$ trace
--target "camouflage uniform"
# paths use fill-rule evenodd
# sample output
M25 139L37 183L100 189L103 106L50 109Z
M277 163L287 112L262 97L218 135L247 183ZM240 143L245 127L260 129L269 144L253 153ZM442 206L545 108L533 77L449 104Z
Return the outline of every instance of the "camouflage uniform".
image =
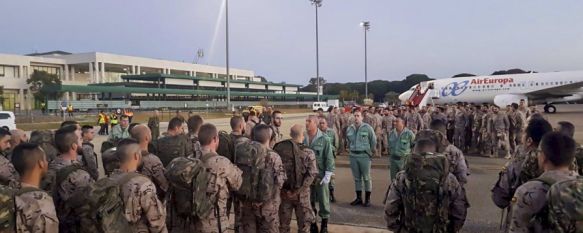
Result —
M447 108L446 112L447 120L447 134L446 132L447 137L450 142L454 142L453 137L454 139L455 121L455 110L452 106L452 108Z
M547 206L547 193L550 187L555 182L577 179L578 173L574 171L564 171L552 170L544 172L541 176L534 180L529 181L520 186L516 191L512 200L512 209L509 232L551 232L550 226L546 226L542 223L548 219L542 219L538 217L544 218L548 216L537 216Z
M512 152L516 151L517 147L517 146L521 144L522 137L522 133L524 129L525 123L523 120L522 115L519 111L516 110L509 114L510 131L509 134L509 141Z
M137 176L132 178L121 187L121 197L124 202L125 211L124 214L125 218L135 227L135 232L150 232L155 233L159 232L163 233L168 232L166 226L166 213L164 205L157 197L156 188L153 182L144 176ZM127 173L120 170L114 170L110 178L117 181L123 178Z
M378 113L373 116L377 118L376 119L377 124L375 129L374 127L375 133L376 139L377 139L375 151L375 156L377 157L381 157L382 153L382 144L383 138L382 140L383 130L383 117L379 114Z
M60 222L60 232L75 232L77 219L78 216L74 216L70 209L66 208L65 203L75 194L84 190L88 186L94 183L94 180L87 171L80 169L72 172L59 184L54 183L54 190L45 190L48 191L54 191L53 195L55 197L55 205ZM46 177L51 178L56 178L56 173L63 168L73 165L80 165L76 160L66 160L59 156L52 161L49 165L49 170Z
M415 218L415 216L407 216L403 207L407 179L405 172L403 171L398 173L395 181L391 183L385 207L385 219L388 229L394 232L416 232L417 229L410 222L410 220ZM464 224L467 213L466 204L464 200L464 196L461 186L452 174L448 174L446 182L446 187L444 191L448 192L449 203L446 204L450 207L448 214L449 214L449 224L448 229L452 230L447 232L456 232L460 230Z
M471 144L472 148L480 149L482 142L481 132L482 126L482 120L484 113L480 110L476 109L473 114L473 119L471 129L472 127L472 135Z
M160 135L160 126L159 128L160 123L160 119L156 116L153 116L148 119L148 127L151 131L152 141L157 141L157 140Z
M492 143L493 145L491 134L491 118L493 117L493 113L489 111L482 115L481 130L480 128L481 132L482 145L481 152L489 156L492 152Z
M508 158L510 153L510 148L508 134L510 125L506 114L498 111L498 114L494 114L491 120L491 126L490 124L492 134L491 135L492 140L494 143L493 148L493 152L495 157L499 156L499 151L503 146L506 152Z
M16 232L22 233L33 232L47 232L49 233L58 232L59 228L59 218L58 220L52 197L47 193L41 190L36 191L29 191L15 196L16 218ZM23 183L21 183L22 188L27 188L36 189L36 188Z
M389 154L388 141L388 136L390 132L391 132L393 128L393 124L391 123L397 118L393 115L391 115L383 117L383 127L382 142L382 146L383 150L385 150L387 154Z
M423 124L423 120L421 116L418 112L414 111L412 113L408 113L405 118L406 126L408 128L414 133L416 133L424 127Z
M7 186L11 184L17 184L20 179L20 177L13 165L6 157L4 153L0 152L0 184L3 185Z
M298 232L303 233L308 233L310 229L310 225L315 222L315 217L310 202L310 187L318 173L314 151L308 148L304 148L305 156L301 158L302 162L301 166L304 166L305 170L302 187L298 190L293 191L292 195L286 195L285 191L282 192L281 199L282 201L279 210L279 217L280 223L279 232L284 233L290 233L290 225L293 211L295 210L298 227Z
M270 233L279 231L279 209L281 201L280 192L284 182L286 179L286 174L280 156L273 151L269 150L269 154L265 161L265 166L272 168L274 172L273 176L275 180L274 185L275 190L273 199L260 203L241 201L240 205L241 222L240 233Z
M212 155L204 155L205 157L212 156L205 161L205 167L209 168L212 174L216 174L217 176L215 190L217 196L218 216L216 207L213 206L211 213L206 219L195 219L195 224L194 228L199 230L196 232L207 233L220 233L217 225L220 220L221 226L221 231L225 230L229 224L227 212L227 202L230 195L230 191L237 191L240 187L242 183L242 171L229 161L226 157L220 156L213 152L209 152L214 154Z
M188 135L192 146L192 153L194 157L195 158L200 159L202 155L202 151L200 143L196 134L190 134ZM185 152L188 154L191 152Z
M191 138L185 134L179 134L174 136L165 136L159 139L157 148L158 152L154 153L161 159L163 165L166 166L170 163L172 159L179 156L186 157L195 156L194 148L197 147L193 143ZM169 157L168 155L164 155L163 151L164 152L177 150L176 147L178 147L177 154L169 155L175 157ZM200 156L200 153L197 154Z
M426 112L421 115L421 116L423 124L422 125L422 129L428 129L430 125L432 118L430 113L428 112Z
M466 116L466 114L464 110L459 109L455 111L454 125L454 129L453 142L456 147L461 149L465 148L465 134L466 128L468 125L468 120Z
M78 160L89 173L94 180L97 180L99 177L99 172L98 168L97 155L94 151L94 145L90 142L83 142L82 147L82 154Z
M274 144L281 141L283 139L283 135L280 131L280 127L276 127L275 125L272 125L270 126L272 130L275 135L275 140L271 142Z
M431 121L436 120L440 120L444 122L446 125L448 122L447 116L444 113L440 112L433 112L431 115Z
M165 169L162 163L159 158L155 155L146 151L142 151L142 165L140 169L139 168L139 173L147 177L155 184L158 196L162 200L164 200L166 192L168 191L169 185L168 181L165 175Z

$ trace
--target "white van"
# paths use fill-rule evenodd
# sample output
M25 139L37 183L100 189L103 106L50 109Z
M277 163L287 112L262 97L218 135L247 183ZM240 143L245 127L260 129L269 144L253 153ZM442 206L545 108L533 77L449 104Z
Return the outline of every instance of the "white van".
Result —
M6 126L10 130L16 129L15 118L15 116L13 112L7 111L0 111L0 127L2 127Z
M314 102L312 105L312 110L315 112L319 110L321 110L326 111L328 107L328 106L327 102Z

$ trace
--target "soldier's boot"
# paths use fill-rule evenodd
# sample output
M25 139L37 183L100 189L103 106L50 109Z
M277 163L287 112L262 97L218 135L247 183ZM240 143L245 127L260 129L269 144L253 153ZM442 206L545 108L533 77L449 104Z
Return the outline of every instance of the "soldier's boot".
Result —
M330 202L335 203L336 201L334 194L334 188L330 188L329 190L330 194Z
M320 231L320 233L328 233L327 228L328 219L322 219Z
M312 223L310 227L310 233L319 233L319 232L318 228L317 223Z
M349 204L353 206L357 205L361 205L363 204L362 199L362 191L356 191L356 199L352 202Z
M366 193L365 191L365 201L363 205L365 207L370 207L370 200L371 192L367 191Z

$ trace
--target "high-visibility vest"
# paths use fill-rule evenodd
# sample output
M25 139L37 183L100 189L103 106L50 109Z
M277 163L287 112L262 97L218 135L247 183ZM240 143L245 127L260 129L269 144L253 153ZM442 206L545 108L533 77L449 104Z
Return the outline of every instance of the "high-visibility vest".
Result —
M118 118L116 114L112 114L110 118L111 120L111 124L118 124Z
M106 123L106 119L104 118L106 118L103 114L99 114L99 121L98 119L99 124L104 124Z

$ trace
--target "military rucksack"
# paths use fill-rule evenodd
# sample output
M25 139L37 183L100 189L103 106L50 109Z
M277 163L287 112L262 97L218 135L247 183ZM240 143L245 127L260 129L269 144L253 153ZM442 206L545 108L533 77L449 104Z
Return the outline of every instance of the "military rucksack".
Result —
M286 172L287 178L283 185L282 189L286 190L290 190L294 191L302 187L304 175L306 170L302 163L302 158L306 156L301 145L299 145L291 140L284 140L274 145L273 150L279 154L282 160L283 166Z
M214 154L208 153L202 156L201 160L195 158L179 157L171 161L166 170L166 176L171 186L170 196L171 208L175 208L176 213L183 216L189 216L201 218L207 218L211 212L212 208L217 205L217 198L218 188L216 185L217 174L212 172L205 164Z
M219 145L217 151L218 154L222 156L227 157L231 162L235 161L233 160L233 156L234 144L233 139L230 134L225 131L221 130L220 132L219 130Z
M8 186L0 185L0 232L16 232L16 217L17 211L16 206L15 197L23 194L28 192L37 191L41 191L40 189L31 187L27 187L19 189L15 189Z
M119 158L118 157L116 153L118 148L114 147L103 152L101 158L102 156L102 161L105 175L107 176L112 173L115 169L119 168L120 164Z
M410 158L406 162L404 170L405 176L405 192L403 195L403 202L404 211L402 220L408 229L416 229L420 232L448 232L447 226L449 225L449 194L447 188L447 180L449 173L448 162L446 157L440 154L430 153L424 153L422 154L412 154Z
M583 174L583 146L582 146L578 144L577 145L575 153L575 161L577 164L577 166L579 174Z
M118 179L114 179L107 177L99 180L91 185L86 187L83 191L76 194L70 198L66 204L68 208L73 209L80 222L78 225L80 228L78 232L95 233L119 233L134 232L134 226L128 221L124 215L125 211L125 205L122 196L122 187L128 182L135 177L141 176L140 173L126 173Z
M191 146L191 144L186 145L189 141L185 135L180 134L175 136L167 136L163 137L158 140L158 148L157 154L161 161L164 166L168 166L169 163L174 159L178 157L187 157L185 150L186 146Z
M583 232L583 198L583 177L578 177L577 179L558 182L551 186L547 194L548 220L550 224L549 228L556 232L562 232L566 233L575 232Z
M270 150L257 142L250 141L248 142L243 142L235 146L235 163L238 168L242 170L242 176L243 180L240 188L237 192L237 195L241 200L251 202L263 202L273 198L275 191L274 168L266 166Z
M49 130L37 130L32 132L31 133L29 141L29 142L37 144L42 148L45 153L47 157L47 161L50 163L53 160L58 156L58 152L55 146L53 132Z

